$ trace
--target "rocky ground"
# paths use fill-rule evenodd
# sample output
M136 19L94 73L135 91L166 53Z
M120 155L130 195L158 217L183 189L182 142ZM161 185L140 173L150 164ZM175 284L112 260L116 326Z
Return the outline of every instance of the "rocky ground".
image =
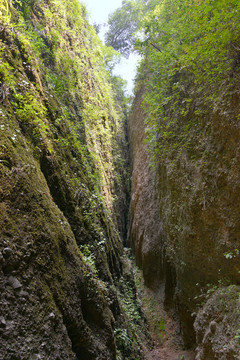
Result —
M134 268L134 273L138 291L138 295L142 304L143 310L148 322L151 335L153 339L154 345L151 349L145 347L144 350L145 360L194 360L195 354L193 350L184 350L183 344L180 333L179 322L174 318L174 314L166 312L163 305L163 300L160 293L157 295L145 286L143 280L142 273L138 268L133 266Z
M177 351L177 352L174 350L169 348L163 349L165 348L159 348L157 347L153 349L149 355L147 355L147 359L150 360L192 360L194 359L194 355L192 352L186 351Z
M145 356L147 360L195 360L194 351L188 350L183 350L181 345L178 342L174 343L174 339L176 335L176 325L174 321L163 311L165 318L167 322L166 327L166 336L165 340L159 341L155 340L154 344L154 348L151 350L146 350ZM156 337L156 334L151 334L155 337Z

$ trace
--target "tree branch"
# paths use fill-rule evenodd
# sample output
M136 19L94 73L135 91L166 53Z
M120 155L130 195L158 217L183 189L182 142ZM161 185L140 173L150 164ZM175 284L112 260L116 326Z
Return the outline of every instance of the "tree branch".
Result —
M150 45L153 45L151 46L160 52L162 52L162 50L156 45L151 42L150 41Z

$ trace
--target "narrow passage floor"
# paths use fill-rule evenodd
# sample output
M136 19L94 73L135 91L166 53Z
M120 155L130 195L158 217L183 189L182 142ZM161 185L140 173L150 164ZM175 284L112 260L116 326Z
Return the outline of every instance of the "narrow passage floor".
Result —
M183 350L183 346L180 334L178 323L164 310L161 298L156 296L154 292L144 286L144 282L141 271L137 267L133 265L135 280L139 298L142 303L143 309L149 325L149 329L154 343L153 349L148 349L146 346L144 350L146 360L194 360L195 358L194 351L189 351Z

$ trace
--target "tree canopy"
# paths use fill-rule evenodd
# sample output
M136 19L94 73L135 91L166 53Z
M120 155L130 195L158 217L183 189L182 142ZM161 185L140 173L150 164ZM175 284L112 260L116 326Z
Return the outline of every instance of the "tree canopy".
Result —
M134 46L136 38L136 32L140 29L141 25L141 21L143 13L145 7L148 2L147 0L123 0L122 5L110 15L108 20L109 28L107 32L105 37L106 43L127 57L128 57Z
M186 115L192 106L194 100L187 90L190 84L196 86L199 95L205 102L208 108L220 101L221 94L229 92L234 80L234 75L240 63L240 4L239 0L188 0L152 0L148 1L140 0L124 0L121 7L115 11L109 18L109 30L106 37L107 41L117 50L126 55L134 48L143 56L142 64L137 77L141 78L145 72L148 79L145 100L147 107L148 139L149 143L157 143L159 136L166 138L174 137L173 122L177 123L180 116ZM170 117L166 110L170 108L173 113ZM182 143L183 138L178 141Z

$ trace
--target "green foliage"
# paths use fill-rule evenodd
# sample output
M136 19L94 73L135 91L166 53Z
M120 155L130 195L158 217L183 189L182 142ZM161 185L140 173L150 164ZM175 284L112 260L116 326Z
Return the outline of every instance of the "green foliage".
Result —
M228 252L224 253L225 258L227 259L231 259L239 255L239 250L237 249L235 249L234 252Z
M19 120L19 121L31 123L36 123L40 122L43 128L43 131L45 131L49 128L47 126L42 124L41 118L46 115L46 110L38 99L35 98L34 94L30 92L25 92L24 96L20 94L14 94L14 96L17 101L18 105L16 109L16 115L18 116Z
M136 33L140 28L140 21L143 11L145 7L146 0L136 0L138 1L130 0L124 0L121 7L116 10L110 15L108 20L109 28L106 34L106 43L114 48L127 57L128 57L134 46L136 37Z
M237 336L236 334L235 339L240 339L240 329L237 330Z
M119 289L120 287L119 297L122 309L124 311L125 315L127 318L128 325L132 332L130 338L132 338L132 335L136 333L141 322L140 305L136 296L135 292L134 283L127 282L123 279L120 280ZM126 349L127 349L129 344L125 343L125 345L123 342L122 346Z
M160 304L159 300L154 293L145 286L142 272L135 264L135 259L131 259L132 265L134 269L134 275L135 281L137 288L137 294L139 298L142 305L142 309L149 325L149 329L152 335L153 339L159 343L163 343L167 338L167 328L166 330L167 323L165 314Z
M89 248L89 246L85 245L80 248L83 256L84 261L87 263L91 270L92 274L94 274L96 277L98 274L98 272L96 268L94 255L93 254Z
M199 289L199 294L194 297L194 300L198 302L196 306L201 307L205 305L206 303L217 290L221 291L221 289L224 289L224 286L227 286L229 282L230 281L224 280L224 281L219 279L217 284L206 284L206 286L202 287L197 283L196 285Z
M144 57L142 66L139 70L139 80L145 72L145 77L149 79L145 99L147 118L147 141L151 150L157 157L171 155L176 158L177 154L193 145L189 143L189 133L196 123L197 124L204 108L214 108L222 99L222 94L227 94L234 81L234 73L237 69L236 60L239 50L238 45L240 34L240 9L238 1L232 0L227 3L221 0L214 1L208 0L191 1L187 0L167 0L162 2L156 1L153 7L146 14L142 22L142 32L135 46ZM197 106L197 97L202 99L201 110ZM190 91L195 86L195 93Z
M13 89L16 82L15 83L14 74L13 76L14 69L8 64L10 63L4 62L1 58L0 61L0 73L1 85L4 86L4 83L8 88L9 89Z
M10 15L8 0L2 0L0 4L0 19L1 23L5 24L9 24L11 19L11 13Z
M112 74L113 68L120 62L120 58L121 58L120 54L110 46L106 46L102 45L101 49L102 49L103 56L105 65L110 74Z
M124 281L123 279L121 282L121 287L125 288L124 289L124 297L122 297L122 302L121 300L122 307L124 311L128 316L129 320L134 322L136 324L141 318L139 311L140 306L136 301L136 297L134 293L134 288L128 283L123 283Z
M117 328L114 332L116 338L117 346L117 347L122 349L124 348L132 345L131 342L132 344L131 338L128 336L127 329Z
M132 270L127 260L123 258L123 277L119 281L117 288L117 292L121 308L121 312L123 316L121 321L116 327L115 332L117 349L118 357L116 358L123 359L127 358L132 359L142 359L141 351L142 343L147 343L148 339L148 329L144 315L142 311L140 302L136 292L135 282L133 277Z
M117 104L119 104L120 108L118 109L124 112L123 113L126 119L127 119L129 111L130 104L130 100L129 96L126 96L126 91L127 81L118 76L111 75L110 78L111 83L113 88L114 96L115 99Z

